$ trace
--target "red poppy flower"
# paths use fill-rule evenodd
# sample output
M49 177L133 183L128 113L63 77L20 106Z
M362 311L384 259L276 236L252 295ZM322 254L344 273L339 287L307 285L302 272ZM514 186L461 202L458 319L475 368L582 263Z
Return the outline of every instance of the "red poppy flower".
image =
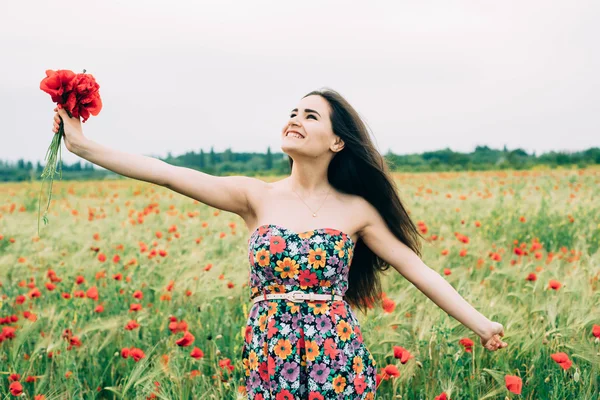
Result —
M505 379L506 388L513 393L517 394L521 394L522 386L522 379L517 376L507 375L506 374Z
M459 344L463 345L465 349L465 351L470 353L472 352L472 348L474 344L474 343L471 339L467 338L464 338L459 341Z
M562 286L560 282L552 279L549 282L549 288L556 290L557 290Z
M393 346L394 358L399 359L402 364L404 364L410 359L415 357L407 350L400 346Z
M137 362L141 359L145 357L145 355L143 351L141 349L132 347L130 350L129 355L133 358L135 362Z
M21 383L17 381L14 381L16 382L12 382L9 386L9 389L12 395L15 396L20 396L23 392L23 388Z
M563 352L556 352L558 353L551 354L551 358L557 363L564 369L566 370L570 368L572 364L572 362L569 358L567 354Z
M203 351L197 347L194 347L190 354L190 356L196 359L199 359L203 357L204 355Z
M176 341L176 344L181 347L185 347L189 346L194 342L195 338L189 331L184 332L184 336Z

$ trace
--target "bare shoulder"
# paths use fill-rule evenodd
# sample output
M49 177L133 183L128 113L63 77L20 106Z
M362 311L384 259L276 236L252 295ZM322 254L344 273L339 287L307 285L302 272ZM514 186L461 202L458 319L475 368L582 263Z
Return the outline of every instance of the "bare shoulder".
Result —
M261 202L265 195L265 192L271 188L271 183L263 181L257 178L251 177L243 177L246 178L243 183L246 194L248 200L250 211L250 215L246 216L242 216L244 220L248 221L256 218Z
M363 197L356 195L352 195L352 207L354 211L354 215L358 215L358 225L357 234L363 241L368 230L374 224L381 223L383 219L376 207Z

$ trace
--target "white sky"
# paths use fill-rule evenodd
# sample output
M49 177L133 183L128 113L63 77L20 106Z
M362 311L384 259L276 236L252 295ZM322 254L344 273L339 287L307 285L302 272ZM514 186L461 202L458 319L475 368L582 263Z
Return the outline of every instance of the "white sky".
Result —
M104 106L100 114L84 123L84 134L95 141L128 152L159 156L200 150L267 151L281 152L280 130L302 95L326 85L342 93L364 118L373 131L379 151L403 154L449 148L458 151L472 151L476 145L541 152L552 150L581 150L600 144L600 2L589 0L567 1L354 1L201 1L109 0L97 1L4 1L0 9L0 117L2 121L0 159L42 161L52 138L53 102L38 86L47 69L88 70L98 81ZM63 159L69 163L79 159L63 147Z

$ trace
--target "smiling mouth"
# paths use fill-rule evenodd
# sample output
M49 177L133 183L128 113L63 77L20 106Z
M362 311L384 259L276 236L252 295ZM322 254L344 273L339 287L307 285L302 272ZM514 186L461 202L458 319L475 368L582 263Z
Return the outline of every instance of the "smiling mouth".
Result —
M298 133L294 132L288 132L290 133L286 134L286 137L293 137L301 139L304 139L304 137Z

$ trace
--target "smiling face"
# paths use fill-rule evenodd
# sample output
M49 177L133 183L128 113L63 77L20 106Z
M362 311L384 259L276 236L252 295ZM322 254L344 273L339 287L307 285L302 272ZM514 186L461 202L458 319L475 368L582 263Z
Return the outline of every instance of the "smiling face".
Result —
M318 95L311 95L301 99L297 106L290 112L289 119L282 129L282 151L291 156L295 154L306 155L314 157L323 153L340 151L343 147L343 140L333 133L330 117L330 108L328 102L322 97ZM289 133L293 130L303 137L295 137Z

